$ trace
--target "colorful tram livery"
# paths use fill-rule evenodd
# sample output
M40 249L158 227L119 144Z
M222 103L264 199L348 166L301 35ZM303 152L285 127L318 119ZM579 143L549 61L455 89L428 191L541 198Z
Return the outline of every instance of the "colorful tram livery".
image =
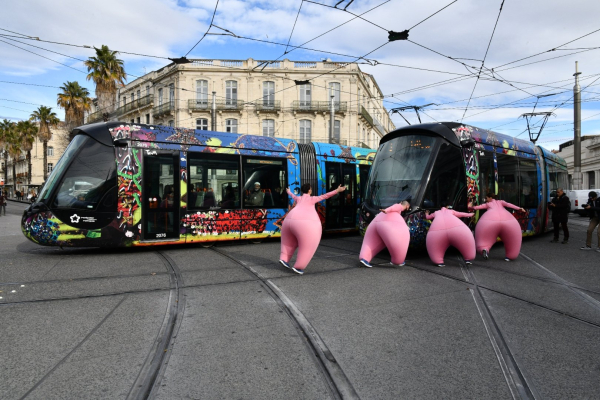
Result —
M73 139L39 194L38 200L25 211L22 220L22 230L27 238L42 245L105 247L207 242L274 237L280 236L281 223L293 204L285 191L286 186L297 193L302 183L311 183L314 194L322 194L344 184L348 190L316 206L326 231L336 232L356 230L358 226L358 209L364 192L360 186L366 182L375 150L312 142L304 145L288 139L156 126L110 122L87 125L74 129ZM257 181L261 188L254 192Z
M455 210L467 211L469 202L475 205L485 202L485 195L490 192L497 194L498 198L522 207L527 211L514 213L521 226L524 237L545 232L552 228L547 204L556 189L567 187L567 167L563 159L543 148L513 137L457 123L431 123L404 127L391 132L383 137L373 164L359 218L360 229L363 234L367 225L381 209L404 200L410 200L413 212L409 213L408 222L411 238L411 247L425 246L425 238L431 222L425 219L425 210L436 210L445 205L452 205ZM467 222L472 230L481 215L480 210Z

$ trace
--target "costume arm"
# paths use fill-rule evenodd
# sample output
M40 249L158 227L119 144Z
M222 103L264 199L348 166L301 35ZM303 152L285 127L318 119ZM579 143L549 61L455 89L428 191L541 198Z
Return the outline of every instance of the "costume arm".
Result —
M429 220L430 220L434 218L435 218L435 216L436 212L428 214L424 217Z
M337 194L339 194L338 193L337 189L334 189L334 190L322 195L318 196L311 196L311 200L313 204L317 204L316 203L329 198Z
M507 202L503 200L498 201L501 203L503 207L509 208L517 210L519 210L522 208Z
M403 211L404 207L401 203L397 203L385 209L385 211L386 213L395 212L401 213Z
M475 210L488 209L489 207L487 203L482 204L477 206L470 207L470 208Z
M455 211L453 209L453 214L458 217L461 218L468 218L473 216L475 214L473 213L466 213Z
M286 188L286 193L287 191L288 195L292 197L294 201L298 201L299 198L301 198L297 196L292 193L289 188Z

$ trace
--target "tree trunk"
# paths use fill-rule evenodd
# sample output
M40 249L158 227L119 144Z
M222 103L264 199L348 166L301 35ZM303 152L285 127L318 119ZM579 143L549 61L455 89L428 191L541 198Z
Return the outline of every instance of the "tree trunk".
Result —
M7 186L8 180L8 152L6 149L4 152L4 166L5 164L4 173L4 181Z
M12 168L13 172L13 193L16 193L16 184L17 186L16 177L16 165L17 161L14 157L13 160Z
M44 140L43 143L43 164L44 170L43 172L44 184L47 178L47 140Z
M27 176L29 186L31 183L31 174L32 170L31 155L31 150L27 151L28 172L28 176Z

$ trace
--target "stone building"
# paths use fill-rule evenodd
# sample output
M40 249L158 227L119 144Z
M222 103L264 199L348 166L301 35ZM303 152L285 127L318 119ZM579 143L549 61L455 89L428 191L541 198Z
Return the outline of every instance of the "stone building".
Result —
M37 193L44 181L43 170L43 142L36 138L31 151L31 181L29 184L28 175L28 164L25 151L23 152L17 160L13 160L9 155L7 165L5 165L5 160L1 150L0 152L0 184L3 190L7 191L10 197L14 197L14 189L27 192L30 187ZM58 127L51 129L53 134L51 139L47 145L47 150L48 176L62 155L68 144L68 133L62 122ZM16 162L15 166L16 174L16 185L13 179L13 163Z
M376 148L381 137L395 128L382 103L382 92L372 75L362 72L357 64L326 61L259 61L251 59L245 60L196 60L183 64L172 64L132 81L118 91L118 109L110 116L110 120L119 120L131 123L153 124L289 138L304 142L334 142L344 145ZM96 110L88 116L87 123L102 120L102 110ZM334 133L330 141L331 94L333 95ZM211 115L213 92L215 92L216 117L213 128Z
M581 189L600 189L600 135L589 135L581 137L581 169L583 181ZM574 152L573 139L560 145L559 150L556 154L563 158L567 162L567 166L569 174L569 189L573 189L572 178L574 170Z

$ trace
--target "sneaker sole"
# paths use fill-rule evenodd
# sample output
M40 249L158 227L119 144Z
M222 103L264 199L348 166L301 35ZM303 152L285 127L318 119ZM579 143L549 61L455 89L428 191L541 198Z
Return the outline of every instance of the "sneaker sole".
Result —
M291 267L287 264L281 260L279 260L279 263L283 266L288 269L291 269Z
M362 261L359 261L361 265L368 268L372 268L372 265L366 263L361 260Z
M294 268L291 268L292 271L300 275L303 275L304 273L304 271L303 270L299 270Z

